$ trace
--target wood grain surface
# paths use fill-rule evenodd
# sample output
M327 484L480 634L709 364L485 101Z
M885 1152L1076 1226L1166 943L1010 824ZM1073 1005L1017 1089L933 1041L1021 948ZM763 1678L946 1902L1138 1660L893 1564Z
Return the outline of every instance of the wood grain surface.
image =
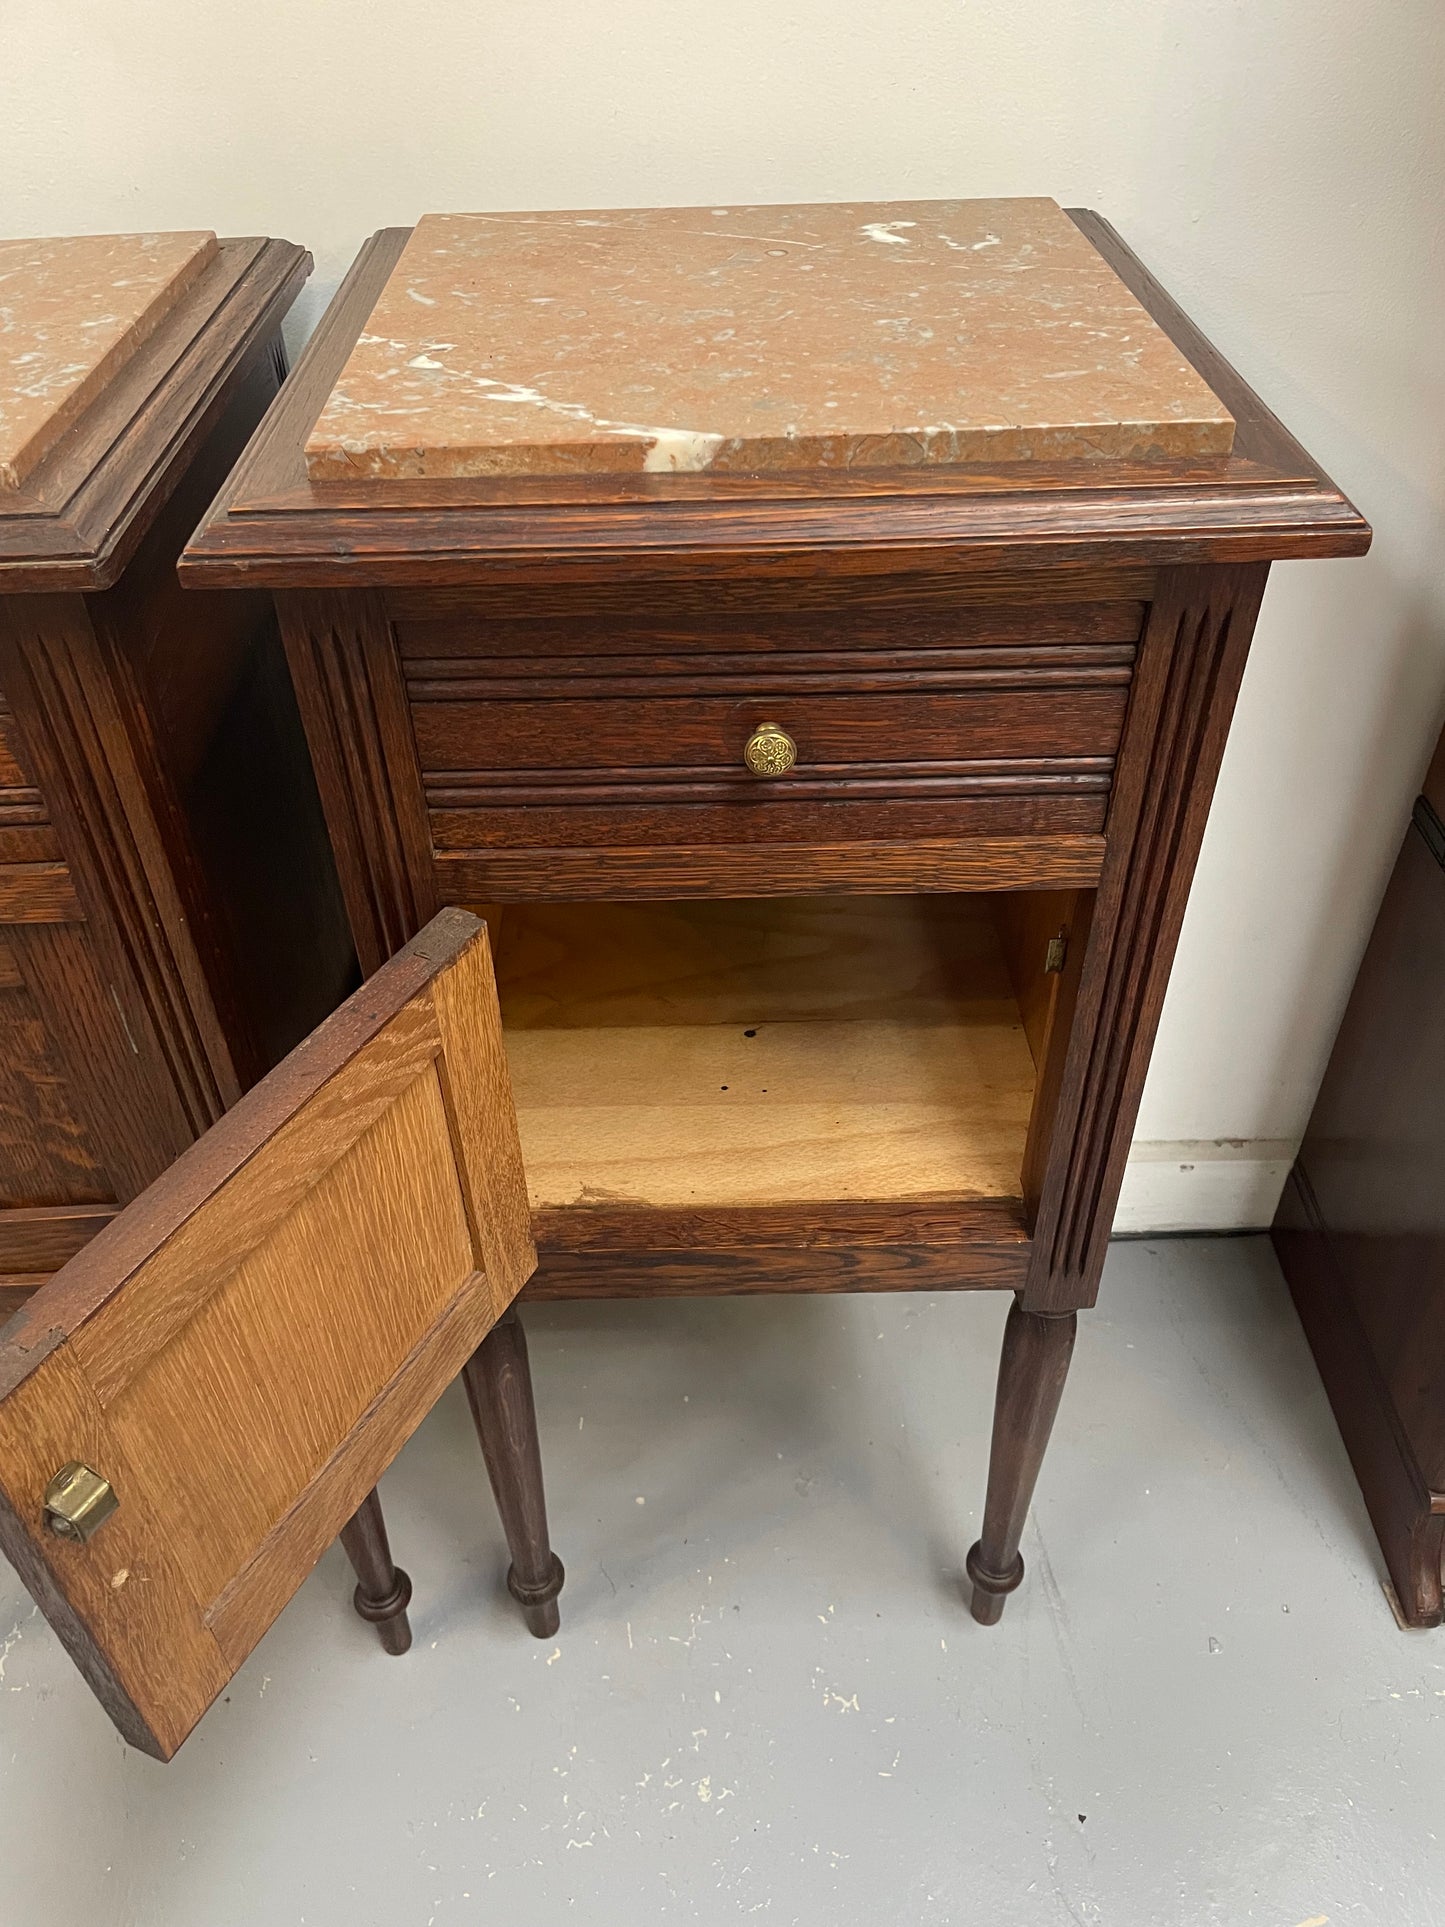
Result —
M950 1196L1018 1197L1034 1070L986 905L965 897L849 899L648 905L513 906L505 923L499 970L504 1025L532 1207L602 1204L684 1208Z
M31 923L71 923L84 921L84 915L70 870L64 862L0 863L0 922L12 925Z
M885 892L896 893L1005 890L1094 884L1106 852L1102 834L1072 834L992 835L804 843L688 844L609 848L602 857L596 850L519 849L464 856L442 851L435 860L436 889L443 899L469 905L497 897L508 900L587 899L637 900Z
M542 1251L537 1271L525 1294L528 1300L639 1298L658 1296L750 1296L777 1293L836 1293L970 1289L1018 1291L1026 1276L1029 1246L1026 1236L1001 1224L998 1237L980 1235L976 1226L953 1244L910 1245L903 1241L854 1245L806 1244L791 1248L739 1244L662 1249L644 1246L578 1253L563 1249Z

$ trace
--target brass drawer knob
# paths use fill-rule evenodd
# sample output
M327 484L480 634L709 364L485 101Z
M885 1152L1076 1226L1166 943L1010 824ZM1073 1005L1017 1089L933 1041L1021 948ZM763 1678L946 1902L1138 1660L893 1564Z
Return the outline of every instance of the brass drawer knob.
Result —
M119 1501L111 1485L90 1468L78 1462L70 1462L54 1475L46 1489L44 1504L44 1521L53 1534L73 1542L83 1543L91 1539L118 1507Z
M745 745L744 758L747 767L754 775L768 777L782 775L794 765L797 755L797 747L793 739L777 723L763 722L756 727Z

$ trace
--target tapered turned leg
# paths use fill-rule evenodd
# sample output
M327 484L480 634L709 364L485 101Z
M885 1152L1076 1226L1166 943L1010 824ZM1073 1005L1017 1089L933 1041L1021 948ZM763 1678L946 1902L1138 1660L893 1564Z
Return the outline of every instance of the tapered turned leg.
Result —
M374 1488L339 1536L359 1580L352 1599L357 1613L376 1627L382 1645L389 1654L400 1655L408 1651L413 1640L406 1611L413 1592L410 1577L393 1563L378 1493Z
M991 1625L999 1621L1006 1596L1020 1584L1024 1569L1018 1545L1064 1386L1075 1336L1076 1313L1044 1314L1027 1311L1016 1297L1006 1322L997 1389L982 1536L967 1554L966 1569L972 1584L971 1613L980 1624Z
M549 1544L540 1453L525 1336L515 1309L509 1309L464 1367L463 1378L511 1557L507 1588L521 1606L528 1629L539 1639L556 1634L560 1621L556 1601L564 1580L564 1570Z

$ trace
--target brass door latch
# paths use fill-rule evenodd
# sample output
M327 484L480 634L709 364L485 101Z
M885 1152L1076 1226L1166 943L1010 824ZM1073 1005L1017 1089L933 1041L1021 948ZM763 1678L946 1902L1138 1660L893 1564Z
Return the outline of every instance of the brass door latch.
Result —
M47 1527L58 1536L76 1543L87 1543L117 1509L119 1501L110 1483L90 1468L79 1462L70 1462L54 1475L46 1489L44 1504L44 1517Z

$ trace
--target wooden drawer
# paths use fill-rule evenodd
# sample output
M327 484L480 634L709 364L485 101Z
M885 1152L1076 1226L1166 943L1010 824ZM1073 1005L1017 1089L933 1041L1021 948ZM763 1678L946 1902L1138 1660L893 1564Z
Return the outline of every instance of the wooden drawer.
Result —
M82 913L69 869L61 858L61 849L42 794L34 781L13 713L0 692L0 925L81 921Z
M764 780L813 793L869 775L900 783L957 780L972 774L1109 774L1120 734L1126 697L1126 675L1115 685L1032 689L943 686L920 690L816 692L767 677L768 687L734 695L624 693L603 698L510 700L460 694L434 701L437 683L413 701L418 750L429 787L441 792L501 784L533 789L539 778L571 787L599 783L651 788L703 782L752 790L757 781L744 766L743 747L759 721L773 720L797 742L798 763L785 777Z
M761 614L714 624L647 611L567 621L398 612L395 624L434 844L438 851L626 845L651 839L700 844L993 834L1098 833L1103 821L1144 610L1124 600L1053 607L908 605L858 614ZM797 742L798 762L784 777L760 780L746 769L742 750L761 721L779 723Z

